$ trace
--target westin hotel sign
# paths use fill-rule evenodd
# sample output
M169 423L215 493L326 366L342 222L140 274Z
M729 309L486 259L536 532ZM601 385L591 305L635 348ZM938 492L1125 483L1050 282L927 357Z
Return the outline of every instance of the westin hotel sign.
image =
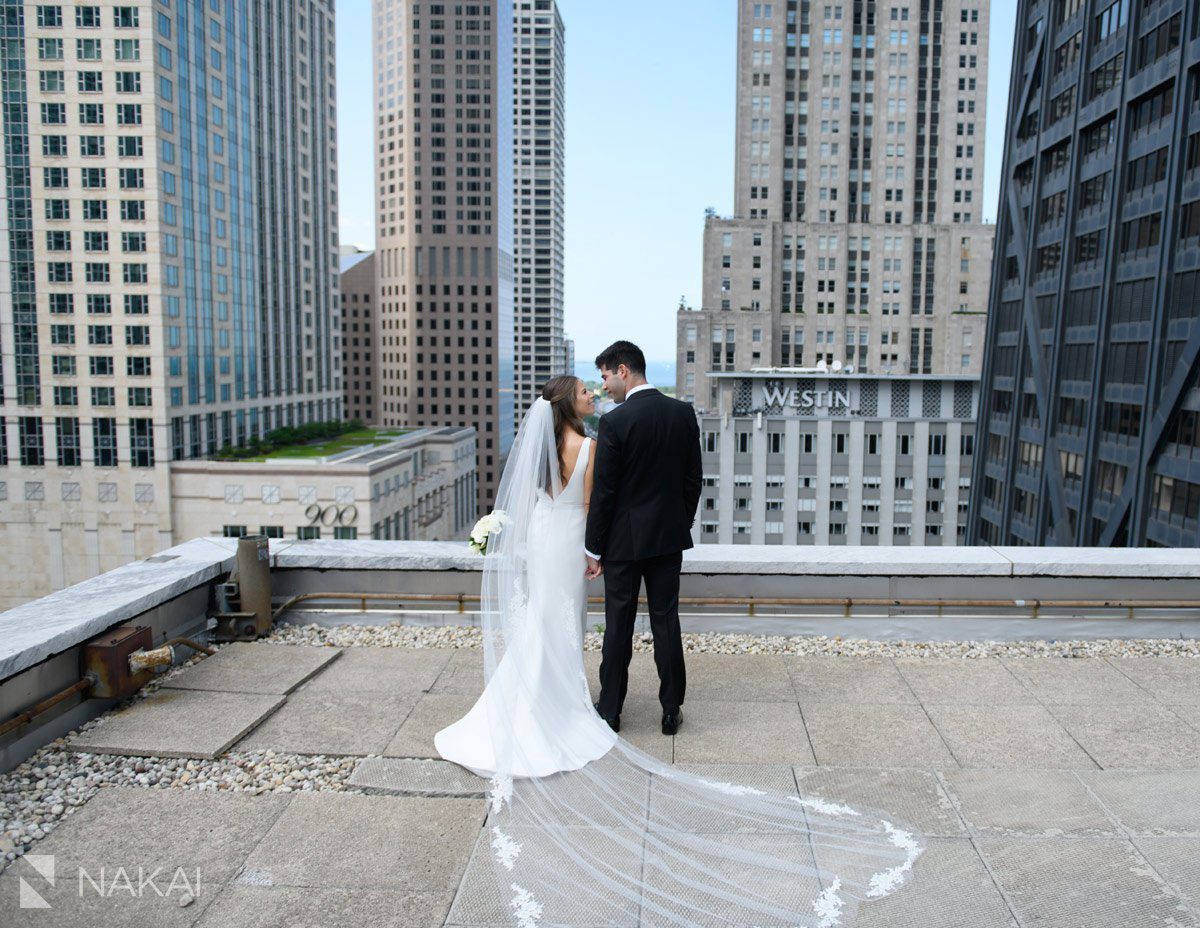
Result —
M831 385L827 388L801 389L784 385L777 381L761 385L761 404L766 407L779 406L786 410L791 409L810 414L822 412L852 412L857 410L858 404L857 388L853 390L849 383Z

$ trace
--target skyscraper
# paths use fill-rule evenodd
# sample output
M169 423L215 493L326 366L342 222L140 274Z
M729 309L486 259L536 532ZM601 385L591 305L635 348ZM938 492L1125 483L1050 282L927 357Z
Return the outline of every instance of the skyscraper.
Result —
M479 509L489 509L514 432L513 307L513 11L511 3L410 3L399 0L374 0L376 219L376 270L379 294L375 302L376 408L380 425L475 425L479 460Z
M376 297L375 253L343 248L340 257L340 289L342 329L344 399L343 416L346 421L357 419L369 426L376 422L374 403L375 352L373 341L373 304Z
M677 394L705 411L717 408L718 385L709 372L842 361L860 372L948 375L976 374L980 370L992 228L981 223L989 5L987 0L821 3L799 0L762 3L739 1L735 203L733 219L708 217L705 224L703 302L700 311L681 310L678 317Z
M342 416L336 325L336 150L334 140L334 24L332 0L160 4L28 4L6 0L0 4L6 34L0 73L5 100L4 269L3 417L0 421L0 492L7 562L0 581L0 602L20 601L154 553L172 542L169 461L204 456L277 427Z
M514 421L516 425L549 378L574 371L562 366L565 355L563 325L564 301L565 29L554 0L514 0L514 84L515 243L515 388Z
M973 543L1121 546L1200 546L1200 115L1200 10L1194 0L1021 0L1018 10L985 366L969 536Z

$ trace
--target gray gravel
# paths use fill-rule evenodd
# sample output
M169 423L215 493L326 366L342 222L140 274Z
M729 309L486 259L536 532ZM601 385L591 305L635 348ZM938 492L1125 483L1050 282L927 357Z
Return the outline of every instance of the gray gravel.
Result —
M954 641L932 642L884 641L818 636L795 637L705 633L683 634L684 649L689 653L810 655L892 657L976 658L1005 657L1111 658L1118 657L1181 656L1200 658L1200 639L1117 639L1001 642L981 641ZM480 629L468 626L413 626L397 623L382 625L278 625L267 640L287 644L347 647L363 646L378 647L480 649L483 643ZM652 651L652 637L648 634L634 636L634 651ZM601 635L590 631L585 637L584 650L595 651L601 648Z

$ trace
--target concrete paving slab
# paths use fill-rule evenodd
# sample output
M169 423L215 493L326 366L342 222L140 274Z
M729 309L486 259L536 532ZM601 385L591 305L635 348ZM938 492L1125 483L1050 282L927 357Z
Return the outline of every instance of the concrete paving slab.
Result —
M277 696L174 689L160 689L71 739L68 746L74 751L139 756L184 757L212 759L223 753L284 703L284 697Z
M1046 837L1068 835L1116 835L1120 831L1073 772L1062 770L952 770L944 771L942 778L961 815L975 833L989 835L1022 835Z
M436 797L482 798L489 788L488 781L449 761L386 757L368 757L359 762L348 781L350 785L367 792L411 796Z
M275 695L287 695L340 656L341 649L298 645L234 642L221 647L216 654L201 661L163 684L167 688Z
M684 705L684 723L675 737L675 763L738 763L802 765L815 763L799 708L795 702L752 702L702 701L689 699Z
M283 796L116 787L103 789L37 844L36 853L54 856L55 885L51 887L26 861L17 861L0 876L0 920L7 926L88 926L117 923L123 926L191 925L290 803L290 797ZM19 877L25 878L52 907L47 910L19 910ZM185 879L196 901L182 910L177 903L185 890ZM111 888L122 880L121 869L136 891ZM139 881L159 869L151 883L138 890Z
M418 703L421 694L413 691L373 692L312 690L305 686L289 696L285 705L236 745L238 750L273 750L299 754L362 755L382 753Z
M710 894L723 890L761 900L761 913L755 915L752 926L776 928L811 922L814 901L824 889L816 873L812 851L807 841L788 836L756 834L740 835L692 834L672 833L649 833L646 843L643 878L646 886L641 905L645 923L695 926L699 928L723 928L744 923L722 907L719 899ZM787 869L779 870L743 863L726 850L730 848L777 861ZM705 894L681 899L681 880L703 887Z
M368 887L421 892L452 892L457 886L484 818L483 800L404 798L316 792L294 794L293 800L245 861L244 870L254 874L257 885L274 886L364 888Z
M1187 836L1200 838L1200 770L1145 771L1104 770L1078 773L1079 779L1094 793L1098 800L1127 830L1136 835Z
M911 881L895 894L876 900L867 899L860 904L854 924L859 928L1011 928L1017 928L1009 909L970 840L951 838L927 838L925 851L914 866Z
M1007 705L1037 705L1037 699L1008 669L1000 660L994 658L949 660L922 658L902 658L895 661L897 668L923 704L977 705L992 706Z
M347 648L341 658L307 683L304 688L308 690L339 693L350 692L374 692L397 693L425 692L431 688L454 652L448 649L417 649L370 647Z
M392 757L440 758L433 741L437 732L462 718L477 701L479 694L456 695L425 694L420 699L391 739L378 753Z
M812 744L817 764L850 767L948 767L958 765L921 706L900 705L870 705L805 704L801 708Z
M501 835L521 848L510 870L498 859L492 843L499 837L491 828L479 834L446 924L481 928L516 924L513 903L517 899L523 877L522 861L539 861L542 866L524 879L527 884L536 885L540 893L533 900L542 907L541 925L612 926L616 928L632 928L639 924L637 886L641 876L642 840L640 831L597 828L542 830L513 825ZM585 870L576 861L576 854L589 859L592 865L607 869L606 886L598 886L591 870ZM551 874L543 868L551 861L555 871ZM559 890L552 894L546 891L551 884Z
M1037 699L1046 704L1127 703L1144 703L1150 698L1148 693L1105 661L1089 659L1059 659L1013 658L1000 661Z
M196 924L194 928L364 928L426 928L443 925L453 895L447 892L437 893L392 891L369 888L313 887L270 887L233 885L225 887Z
M686 655L687 693L688 700L717 700L747 702L795 701L795 694L783 657L771 655L740 655L732 659L728 655L698 653Z
M1159 769L1188 769L1196 767L1200 756L1200 732L1190 728L1168 708L1159 706L1102 705L1050 706L1051 713L1102 768Z
M795 768L802 795L848 806L868 814L873 811L925 836L960 837L966 836L966 829L952 803L935 774L930 770L827 767Z
M927 705L926 710L961 766L984 768L1025 768L1096 769L1097 765L1080 747L1048 710L1040 706Z
M662 711L657 699L635 698L631 696L627 700L620 719L620 738L638 750L664 763L671 763L674 757L675 737L663 735L661 729ZM689 702L684 707L684 729L693 724L695 715ZM593 696L598 692L597 688L592 688Z
M1180 896L1161 883L1140 853L1126 838L1075 837L1071 838L980 838L975 840L1021 924L1050 928L1079 928L1083 926L1111 926L1115 928L1195 928L1200 922L1188 909Z
M628 711L632 704L650 703L661 711L658 696L660 684L652 653L644 652L634 652L629 669L629 681L626 702L623 712ZM586 651L584 655L584 665L593 699L598 699L600 691L599 678L599 668L602 658L601 651Z
M777 831L779 818L756 813L751 805L739 805L736 798L728 802L722 800L744 787L759 791L777 802L787 797L797 797L797 789L792 767L786 765L720 764L678 764L675 768L713 785L708 787L658 776L652 777L650 788L649 824L652 830L715 834L750 833L766 833ZM803 824L803 812L799 806L794 806L794 823Z
M101 926L120 926L124 928L190 928L216 897L217 888L201 884L201 897L186 907L181 907L179 901L187 890L181 877L176 879L175 887L171 890L172 871L159 875L165 879L154 880L159 892L145 885L138 896L139 878L136 868L127 874L129 883L112 868L107 871L102 884L98 866L90 872L92 881L84 880L82 895L76 870L66 878L60 865L55 868L56 883L51 887L26 859L20 859L0 875L0 923L7 928L97 928ZM20 908L22 880L36 891L47 907L42 909ZM141 875L145 877L155 868L151 867ZM117 881L121 888L110 890Z
M851 704L902 704L915 705L917 701L911 690L890 659L857 659L850 661L840 657L805 656L784 658L784 664L791 678L798 700L803 704L818 703Z
M484 652L480 649L452 650L450 658L443 668L430 690L433 694L464 695L479 695L484 689Z
M1200 911L1200 839L1159 837L1136 839L1136 845L1152 866L1186 902L1195 911Z
M1200 660L1183 657L1158 656L1153 657L1119 658L1108 659L1107 663L1164 703L1200 704Z

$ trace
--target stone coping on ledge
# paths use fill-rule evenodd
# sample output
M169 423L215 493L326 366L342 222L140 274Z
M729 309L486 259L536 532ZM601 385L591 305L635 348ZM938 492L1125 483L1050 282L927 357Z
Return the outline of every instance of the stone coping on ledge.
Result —
M1180 549L1143 548L1121 549L1007 547L861 546L700 545L684 553L683 573L703 574L840 575L885 576L1042 576L1165 579L1200 579L1200 548ZM284 569L408 570L482 570L483 560L462 543L359 540L290 541L272 545L273 565Z
M684 573L709 575L960 576L996 577L1041 576L1164 579L1200 579L1200 549L1087 549L995 547L892 547L701 545L685 553ZM204 536L0 614L0 681L212 580L232 570L238 540ZM357 540L271 540L272 567L279 569L448 571L481 571L484 560L461 542L414 542Z

